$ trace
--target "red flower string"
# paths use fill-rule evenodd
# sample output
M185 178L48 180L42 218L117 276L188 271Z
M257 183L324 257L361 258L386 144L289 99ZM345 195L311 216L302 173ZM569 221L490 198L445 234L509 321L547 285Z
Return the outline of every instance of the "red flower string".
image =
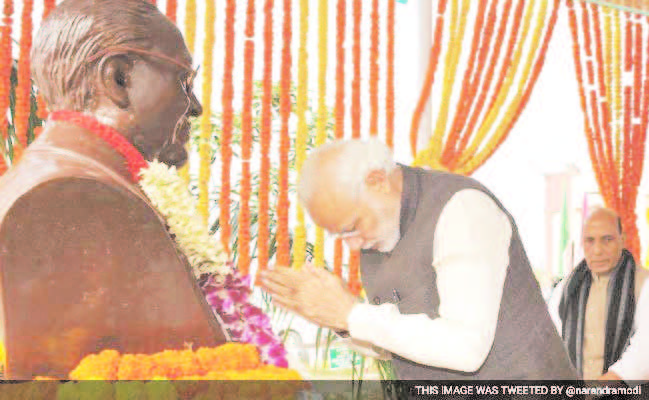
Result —
M142 155L127 139L114 128L101 123L93 116L74 111L61 110L50 113L49 119L53 121L62 122L67 122L76 125L93 133L103 140L120 154L124 159L133 181L137 183L140 179L140 171L148 165Z

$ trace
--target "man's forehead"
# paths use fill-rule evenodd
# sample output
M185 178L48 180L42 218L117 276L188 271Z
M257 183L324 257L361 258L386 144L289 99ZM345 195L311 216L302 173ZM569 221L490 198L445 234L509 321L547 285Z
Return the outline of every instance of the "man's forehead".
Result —
M591 237L606 236L611 235L618 236L619 234L617 223L616 219L604 218L596 218L586 221L583 231L585 237Z
M347 229L352 222L356 213L356 207L352 204L342 202L341 199L323 194L322 196L316 196L308 207L310 216L315 222L326 230L331 233L338 233L342 230Z

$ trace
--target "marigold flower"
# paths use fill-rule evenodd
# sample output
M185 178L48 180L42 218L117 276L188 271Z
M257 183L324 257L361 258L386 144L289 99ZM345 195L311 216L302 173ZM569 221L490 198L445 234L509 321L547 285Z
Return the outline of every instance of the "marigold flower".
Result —
M117 379L117 373L120 360L120 354L115 350L105 350L97 354L93 354L84 358L70 374L70 378L76 380L113 380Z

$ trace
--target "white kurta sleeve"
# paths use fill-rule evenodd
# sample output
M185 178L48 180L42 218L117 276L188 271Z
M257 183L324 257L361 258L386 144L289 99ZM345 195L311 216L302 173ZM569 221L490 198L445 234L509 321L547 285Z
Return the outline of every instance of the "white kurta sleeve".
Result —
M563 291L565 280L561 280L556 286L553 290L549 300L548 301L548 311L560 337L562 337L562 324L559 313L559 307Z
M455 194L443 209L436 228L433 246L433 256L440 302L439 309L439 318L431 319L425 314L401 314L394 304L375 305L357 304L348 317L349 331L353 338L366 341L410 360L426 365L468 372L476 371L484 362L491 348L495 334L504 282L509 262L509 250L512 234L512 227L506 215L489 196L479 190L465 189Z

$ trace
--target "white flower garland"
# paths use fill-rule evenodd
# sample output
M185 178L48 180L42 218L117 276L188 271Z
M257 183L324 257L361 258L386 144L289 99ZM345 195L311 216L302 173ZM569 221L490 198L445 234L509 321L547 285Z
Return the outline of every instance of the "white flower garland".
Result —
M218 241L209 234L208 228L196 212L196 202L177 172L175 167L170 167L158 161L149 162L149 166L141 171L141 179L139 184L152 203L166 220L169 226L170 233L174 235L176 243L188 259L196 277L206 273L211 273L223 277L231 271L226 253Z
M139 184L152 203L166 220L171 234L175 236L176 244L185 255L192 266L195 276L199 277L203 274L210 274L209 278L201 288L213 312L218 315L222 325L228 332L232 340L253 344L259 349L261 359L268 364L288 368L288 362L284 345L273 331L270 319L259 307L253 305L249 299L251 291L248 277L241 277L236 270L229 264L227 256L220 243L211 236L206 225L196 212L196 202L177 173L176 168L154 161L141 171Z

